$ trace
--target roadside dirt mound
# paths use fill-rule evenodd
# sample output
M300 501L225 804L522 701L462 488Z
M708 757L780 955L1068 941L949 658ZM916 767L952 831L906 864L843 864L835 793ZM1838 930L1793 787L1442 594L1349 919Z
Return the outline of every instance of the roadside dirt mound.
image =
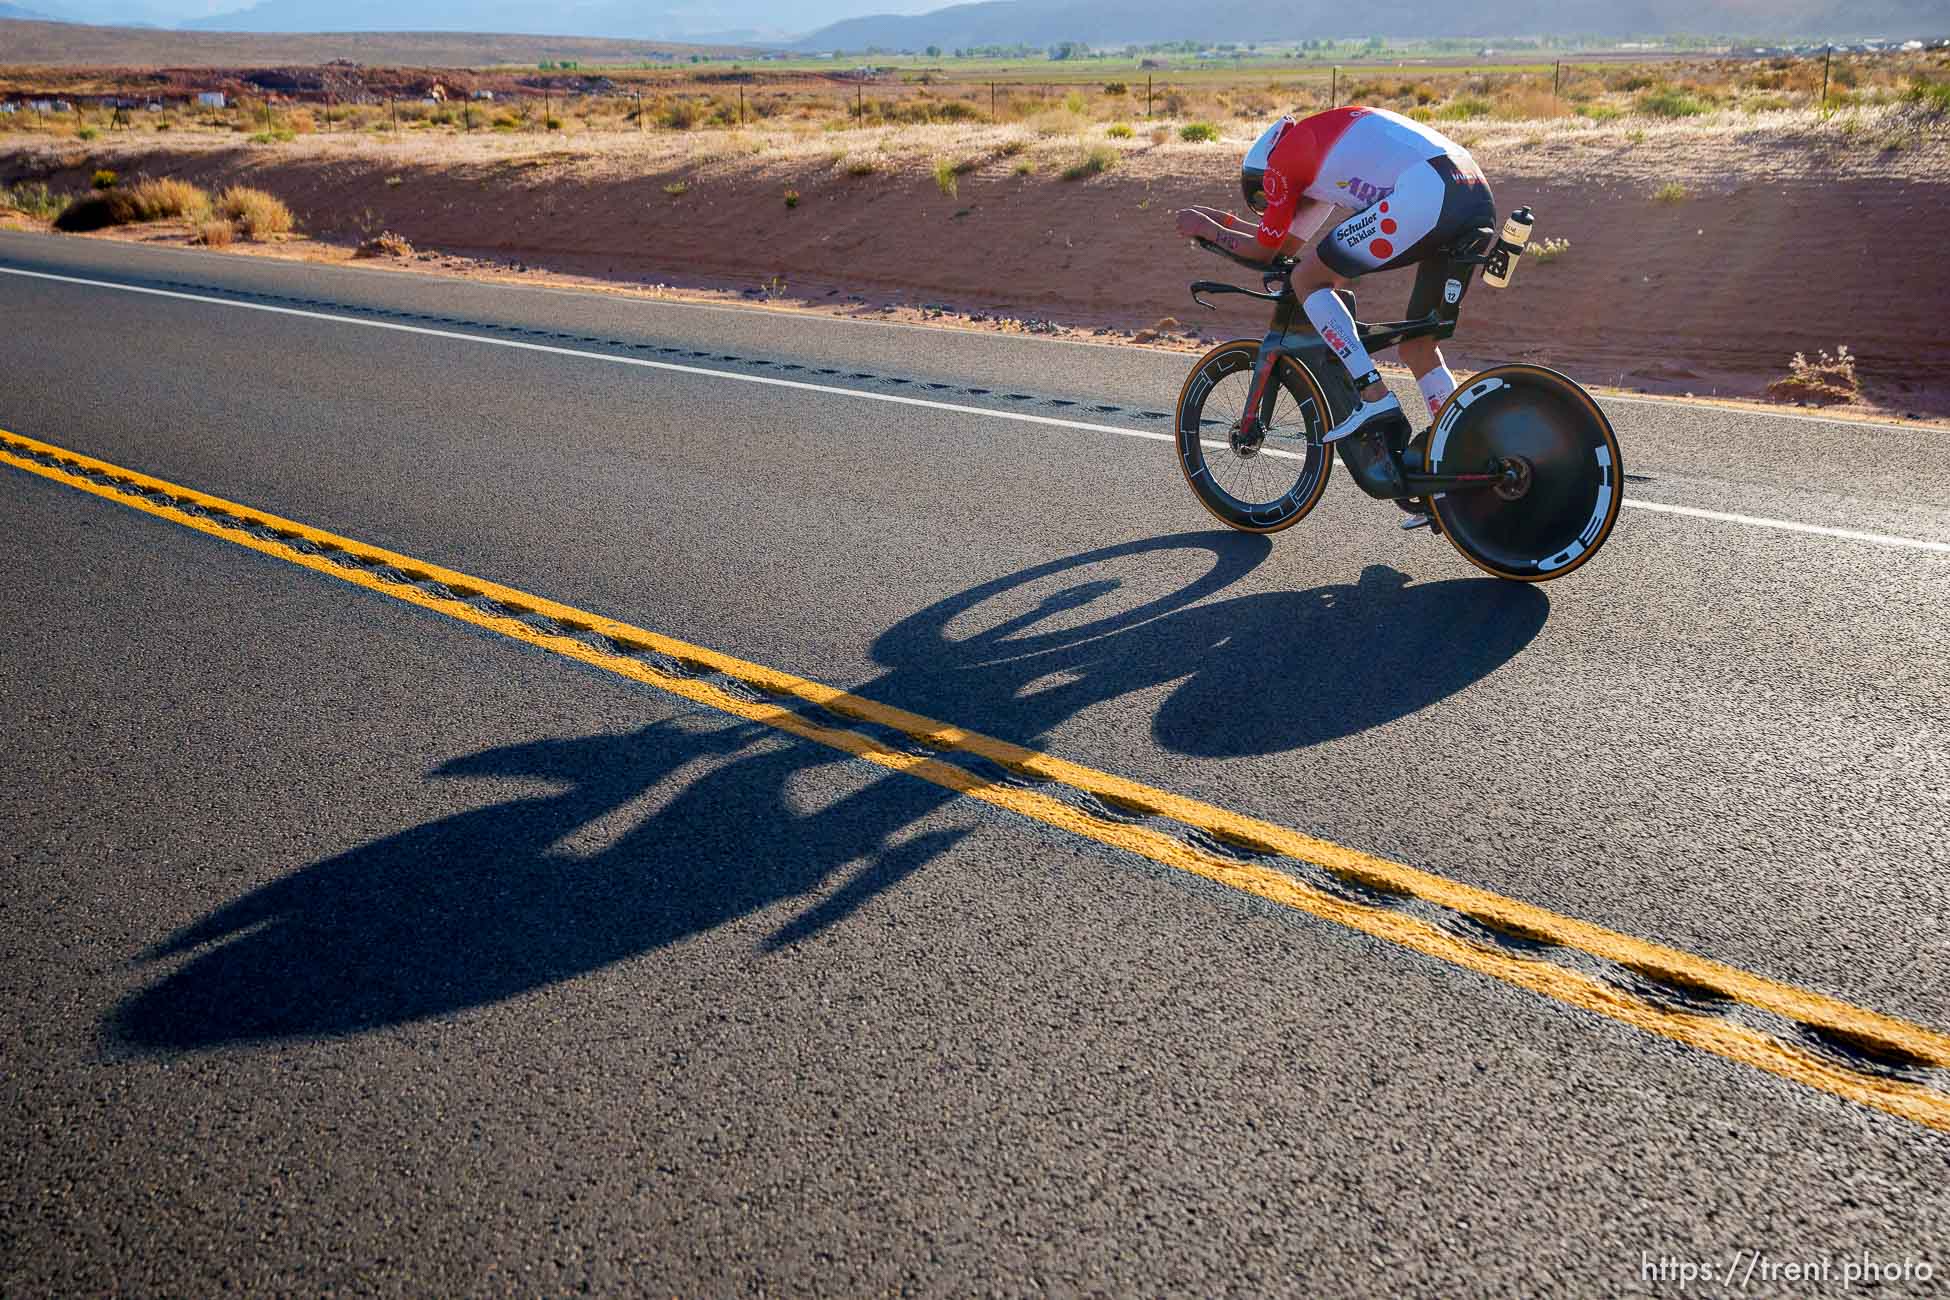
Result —
M367 149L290 154L242 147L215 150L119 152L113 162L125 175L176 176L213 188L238 182L266 188L290 204L304 233L347 251L385 230L416 247L625 284L753 291L826 305L856 299L991 316L1048 317L1085 330L1139 331L1168 311L1207 337L1262 332L1265 313L1231 305L1211 316L1187 302L1187 281L1236 272L1173 237L1171 209L1193 202L1235 206L1229 161L1215 154L1192 175L1141 174L1135 166L1072 182L1042 170L1023 176L1000 154L957 176L952 195L932 176L879 171L860 176L822 156L747 165L672 159L630 167L564 150L419 162ZM1519 158L1491 170L1501 210L1529 203L1539 215L1535 239L1568 238L1570 247L1550 260L1527 258L1509 292L1475 287L1451 359L1471 368L1506 359L1551 364L1589 382L1658 392L1758 396L1788 372L1791 357L1846 346L1855 358L1864 398L1894 411L1950 411L1950 345L1941 332L1942 304L1950 299L1950 261L1913 242L1908 256L1893 250L1890 231L1950 230L1950 183L1865 176L1748 178L1659 199L1644 184L1524 173ZM1400 273L1363 284L1360 310L1370 320L1400 316L1410 276ZM48 179L58 188L82 189L97 159L71 154Z

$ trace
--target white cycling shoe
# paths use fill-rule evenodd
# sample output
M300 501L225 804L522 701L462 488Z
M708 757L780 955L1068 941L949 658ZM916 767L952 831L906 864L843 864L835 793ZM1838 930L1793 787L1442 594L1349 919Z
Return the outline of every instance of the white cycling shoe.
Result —
M1359 400L1348 416L1339 424L1325 434L1322 439L1323 444L1331 444L1362 431L1369 426L1388 419L1407 420L1399 400L1392 392L1374 401Z

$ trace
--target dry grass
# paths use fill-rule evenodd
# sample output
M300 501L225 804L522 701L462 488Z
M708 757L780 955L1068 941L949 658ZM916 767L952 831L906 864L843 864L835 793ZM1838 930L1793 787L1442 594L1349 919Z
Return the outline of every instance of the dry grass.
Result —
M210 219L199 224L192 242L215 248L228 246L235 240L235 226L227 219Z
M292 214L283 202L263 190L244 186L232 186L221 192L216 199L216 211L233 222L244 237L254 241L263 241L273 236L290 232L294 225Z
M192 219L209 212L212 206L211 198L204 190L190 183L174 179L152 179L139 182L127 192L137 214L137 220Z

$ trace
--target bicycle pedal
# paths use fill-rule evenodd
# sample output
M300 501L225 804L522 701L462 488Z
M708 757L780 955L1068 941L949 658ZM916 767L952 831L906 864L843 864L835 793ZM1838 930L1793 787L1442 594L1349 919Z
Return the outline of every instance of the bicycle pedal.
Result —
M1404 531L1410 531L1432 527L1432 517L1427 514L1416 514L1402 521L1399 526Z

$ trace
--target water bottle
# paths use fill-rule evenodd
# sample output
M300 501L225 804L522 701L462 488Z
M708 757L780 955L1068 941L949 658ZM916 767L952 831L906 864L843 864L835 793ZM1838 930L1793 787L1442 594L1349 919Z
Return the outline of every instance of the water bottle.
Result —
M1485 266L1484 283L1499 288L1507 287L1514 269L1530 236L1534 223L1534 216L1526 205L1515 210L1507 220Z

